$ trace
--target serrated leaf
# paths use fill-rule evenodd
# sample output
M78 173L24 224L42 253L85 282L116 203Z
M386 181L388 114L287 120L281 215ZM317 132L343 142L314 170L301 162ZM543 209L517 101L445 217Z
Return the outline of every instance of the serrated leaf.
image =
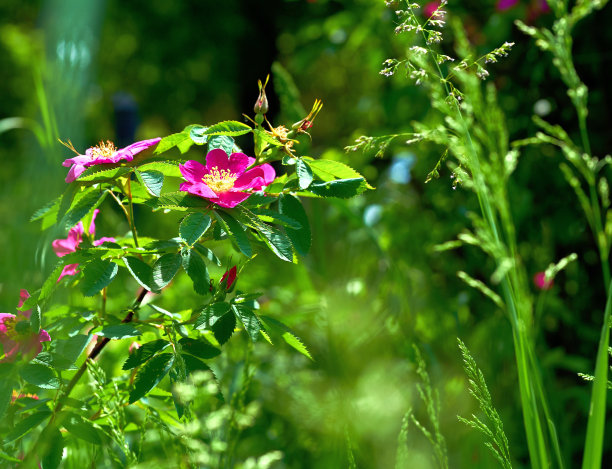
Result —
M279 333L285 342L293 348L310 359L313 360L312 356L306 347L290 328L283 323L273 318L266 316L262 316L261 319L265 326Z
M214 263L219 266L222 264L220 259L208 248L200 244L196 244L194 247L200 254L210 261Z
M187 374L189 375L197 371L210 371L212 374L212 371L208 365L198 358L194 356L187 354L181 354L181 356L184 360Z
M159 161L147 162L137 167L141 171L156 171L161 173L167 177L176 177L180 178L182 175L179 168L179 161L163 160Z
M29 383L44 389L58 389L60 386L60 381L54 372L53 369L45 365L38 363L29 363L20 368L19 373L22 378Z
M283 144L267 132L264 130L260 128L256 128L252 130L256 138L270 145L275 146L283 146Z
M155 263L152 270L152 283L153 291L160 291L173 279L181 265L181 256L176 253L171 253L161 256Z
M178 341L183 351L190 354L202 359L210 359L220 355L221 351L213 346L205 340L201 339L183 338Z
M229 311L229 312L225 314L215 322L211 329L216 340L222 345L227 342L232 335L235 329L236 325L236 317L233 311Z
M338 161L323 159L313 159L308 157L304 157L304 160L308 162L316 176L325 182L337 179L362 179L366 180L360 173L349 166ZM366 182L366 189L373 189L373 187Z
M72 206L58 224L62 229L69 229L75 225L92 210L101 204L107 194L106 191L100 192L100 189L93 188L89 191Z
M92 444L101 444L102 440L100 436L100 431L94 427L94 425L88 420L83 419L82 417L72 412L67 412L58 419L62 424L65 429L76 437Z
M259 217L262 221L270 223L274 223L285 227L289 227L295 230L299 230L301 228L301 224L296 220L292 218L286 214L280 213L273 210L267 209L253 209L252 212Z
M38 209L34 212L30 218L30 222L36 221L44 217L52 216L53 214L57 214L62 197L61 196L48 203L42 207Z
M144 171L138 171L136 172L145 187L150 194L156 197L160 196L163 185L164 179L164 175L162 172L154 170L148 170Z
M185 217L180 224L179 229L180 237L190 246L197 242L208 229L211 225L212 221L210 217L200 212L194 212Z
M238 121L232 121L231 120L220 122L204 129L194 129L191 133L192 138L201 138L204 136L213 136L217 135L236 136L243 135L252 131L251 127Z
M244 305L239 304L230 306L236 315L240 320L252 341L256 341L259 337L260 330L261 328L261 324L258 318L255 314L254 311Z
M296 172L298 179L298 184L300 189L303 190L309 187L312 182L314 177L313 172L309 164L299 157L296 161Z
M235 242L239 249L245 256L249 258L253 256L252 248L246 233L238 221L232 216L226 212L218 211L213 211L214 215L223 227L230 235Z
M112 180L122 176L131 171L131 167L121 166L119 162L116 164L108 165L104 164L96 165L88 167L77 179L78 182L98 182Z
M312 183L307 190L312 193L318 196L323 197L348 198L358 195L365 191L367 187L367 182L362 178L356 178L354 179L339 179L327 182L322 182Z
M54 425L53 427L46 429L42 438L44 438L46 442L41 458L41 469L57 469L60 465L62 460L64 447L64 440L60 431Z
M174 362L174 354L164 353L152 358L140 369L135 378L134 387L129 396L129 403L132 404L144 396L156 386L164 378L171 368Z
M289 262L293 262L293 254L291 242L287 236L282 232L264 223L245 207L239 207L240 214L245 217L245 222L252 226L255 230L263 236L264 240L270 249L281 259Z
M169 346L170 342L162 339L158 339L144 344L132 351L124 363L122 367L123 370L127 370L132 369L144 363L154 356L157 353L163 350Z
M73 204L74 200L77 196L84 196L89 192L95 190L94 188L88 188L81 190L81 187L77 184L69 184L67 188L62 195L59 203L56 221L60 222L65 215Z
M80 286L81 290L85 296L93 296L110 284L117 274L118 270L117 264L108 260L94 260L88 264L83 271L83 278Z
M149 291L153 290L152 283L152 268L147 264L143 261L135 257L129 256L121 258L123 261L126 267L135 280L144 288Z
M295 196L288 194L282 194L279 198L279 209L280 213L291 217L299 222L301 226L299 230L287 226L285 230L295 249L300 255L304 256L308 254L311 246L311 232L308 218L300 200Z
M172 192L161 195L159 198L155 198L145 201L144 204L152 208L157 209L161 208L165 209L186 210L190 208L207 208L211 203L205 199L180 191Z
M51 410L45 409L30 415L17 423L13 429L4 439L4 444L10 443L22 437L38 426L41 423L52 415Z
M189 125L181 132L173 134L163 138L158 144L154 152L156 154L160 154L167 151L175 146L179 148L179 151L183 154L187 152L193 143L190 137L190 131L194 128L203 128L202 126L194 125Z
M41 311L39 306L37 305L36 307L32 309L30 319L30 327L32 331L34 334L38 334L40 332L41 316Z
M139 336L143 333L131 324L117 324L104 327L101 331L100 331L95 334L111 339L119 340L121 339Z
M230 311L230 304L223 302L217 302L207 306L198 317L194 325L196 329L202 328L209 329L220 319L227 313Z
M207 267L200 255L194 250L186 249L181 252L183 268L191 279L192 280L195 292L201 295L206 295L210 293L210 279Z
M224 150L226 154L230 155L233 151L235 146L235 142L233 138L225 135L216 135L218 136L213 136L208 139L208 151L218 148Z

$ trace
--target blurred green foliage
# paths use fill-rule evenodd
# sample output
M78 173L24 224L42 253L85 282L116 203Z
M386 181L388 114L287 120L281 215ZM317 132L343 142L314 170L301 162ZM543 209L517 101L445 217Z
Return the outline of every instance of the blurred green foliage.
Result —
M5 0L0 6L0 159L2 163L0 209L0 310L13 311L20 288L37 289L54 262L49 242L60 233L41 234L27 219L42 204L61 193L68 151L56 141L69 139L82 150L105 138L121 143L177 132L188 124L239 118L250 111L257 96L256 80L265 78L277 60L294 80L306 110L317 97L325 103L312 131L311 156L343 160L364 174L377 189L348 203L308 204L314 243L312 252L301 266L285 265L271 257L260 256L248 264L240 280L248 291L263 291L262 313L284 319L312 351L312 362L283 345L256 344L249 359L253 376L245 398L252 418L242 431L235 451L239 461L280 449L283 458L272 467L346 468L352 456L358 467L393 468L402 418L409 407L426 423L413 389L416 378L412 344L419 344L442 402L441 429L447 440L451 467L491 467L493 460L480 443L479 437L455 418L477 411L469 397L455 336L466 342L483 371L506 430L516 467L526 467L527 452L520 413L509 323L495 305L456 277L459 269L485 281L492 268L476 248L436 253L432 247L454 238L469 223L468 214L478 206L470 193L454 187L444 166L439 179L424 183L442 151L428 144L407 149L401 140L390 146L384 158L341 150L361 134L379 135L410 130L410 121L431 119L425 95L400 74L389 79L379 75L382 63L411 45L395 33L394 13L381 1L355 0L172 2L162 0L123 2L53 0L24 2ZM574 196L558 168L560 153L551 147L525 148L513 178L511 195L523 262L533 275L572 251L579 255L548 292L537 292L543 305L537 349L566 459L576 462L581 455L590 389L576 374L592 372L604 301L596 249ZM548 15L534 15L534 2L523 1L509 11L497 12L493 1L450 1L450 14L460 16L474 45L484 53L506 41L517 42L511 56L490 68L513 140L536 133L530 117L536 111L569 129L578 129L564 86L547 58L511 25L515 17L547 24ZM603 155L610 147L610 93L603 70L609 58L609 7L579 24L574 46L577 70L591 90L589 124L594 154ZM229 395L240 387L247 341L235 340L214 369ZM412 427L409 440L413 467L435 467L427 441ZM301 119L300 110L280 108L278 68L268 89L272 115L292 121ZM108 203L98 230L102 236L121 235L130 229ZM144 461L177 461L171 447L160 451L155 438L174 444L160 433L142 447ZM177 288L160 297L157 305L180 312L184 299L179 280ZM109 375L120 372L112 348L100 360ZM109 297L108 311L121 309L127 300ZM207 399L197 408L200 419L212 415ZM176 221L169 215L164 229L171 238ZM147 232L147 212L138 212L137 216ZM612 439L608 431L606 449L609 457Z

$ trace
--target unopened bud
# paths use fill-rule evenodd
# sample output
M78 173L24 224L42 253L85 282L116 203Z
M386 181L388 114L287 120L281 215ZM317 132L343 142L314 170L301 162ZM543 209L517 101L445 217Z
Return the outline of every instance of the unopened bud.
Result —
M254 106L254 112L257 114L267 114L269 107L268 100L265 92L265 88L268 82L269 76L268 75L264 84L262 84L261 80L258 80L259 94L256 102Z
M220 281L220 285L222 286L228 291L230 290L237 277L237 270L236 266L233 266L232 268L225 272Z

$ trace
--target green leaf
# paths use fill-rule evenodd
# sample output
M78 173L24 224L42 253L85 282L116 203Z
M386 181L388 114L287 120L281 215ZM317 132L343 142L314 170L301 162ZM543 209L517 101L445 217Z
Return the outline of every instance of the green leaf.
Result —
M107 326L100 331L95 334L111 339L115 339L117 340L126 338L139 336L143 333L131 324L117 324L113 325Z
M76 437L93 444L101 444L102 440L100 436L100 430L96 429L92 423L88 420L83 419L82 417L72 412L67 412L58 419L62 424L65 429Z
M163 354L157 355L151 359L140 369L135 378L134 387L129 396L129 403L132 404L144 396L156 386L165 376L171 368L174 362L174 354L165 353Z
M74 200L78 196L82 196L86 195L89 191L95 191L95 188L88 188L81 190L81 188L78 184L74 184L70 183L62 195L59 203L56 220L59 222L66 214L72 205Z
M264 130L260 128L256 128L252 130L255 135L255 138L261 140L261 141L273 146L283 146L283 144L267 132Z
M75 225L92 210L101 204L107 194L105 190L101 192L99 188L94 188L89 191L72 206L59 223L59 226L64 229L69 229Z
M362 178L356 178L354 179L338 179L333 181L318 183L313 183L309 186L308 191L318 196L323 197L349 198L360 194L366 190L367 186L367 182Z
M295 249L300 255L304 256L308 254L311 246L311 232L308 218L300 200L295 196L288 194L282 194L279 198L279 209L280 213L291 217L300 223L301 229L294 229L287 226L285 230Z
M187 152L193 143L194 143L190 137L190 131L195 128L205 128L197 125L189 125L181 132L173 134L163 138L158 144L154 152L156 154L161 154L176 146L183 154Z
M265 222L278 224L287 227L291 228L295 230L299 230L302 225L297 221L289 216L285 214L279 213L273 210L260 208L258 209L252 209L253 214L257 215L261 220Z
M231 305L232 309L238 318L239 318L250 337L252 341L256 341L259 337L261 327L261 323L258 318L255 314L254 311L243 305L239 304L237 305Z
M159 198L155 198L145 201L144 204L149 206L154 209L163 209L186 210L192 208L208 208L211 203L207 200L182 191L178 191L176 192L171 192L163 194Z
M183 268L191 279L193 283L194 289L199 295L206 295L210 293L210 277L206 265L204 261L197 251L188 249L184 249L181 253L182 259L182 264Z
M44 389L58 389L60 386L60 381L57 377L52 368L39 363L28 363L22 367L19 371L20 376L29 383Z
M293 348L310 359L313 360L312 356L306 347L290 328L283 323L273 318L266 316L262 316L261 320L266 327L280 334L284 341Z
M210 261L214 263L219 266L222 264L220 259L208 248L200 244L196 244L194 247L200 254Z
M307 157L303 157L309 164L316 176L325 182L337 179L365 179L361 174L349 166L338 161L322 159L314 159ZM371 185L366 182L366 187L369 189L374 189Z
M183 351L190 354L202 359L210 359L220 355L221 351L213 346L205 340L201 339L183 338L178 341Z
M64 439L59 429L54 426L45 430L42 436L45 440L46 444L41 456L41 463L42 469L57 469L60 465L62 460L64 447Z
M153 291L152 282L152 268L147 264L141 260L135 257L129 256L122 258L123 262L130 273L138 283L144 288L149 291Z
M117 274L118 270L118 265L109 260L96 260L89 263L83 271L83 279L80 285L81 290L85 296L93 296L110 284Z
M163 185L164 179L164 175L162 172L154 170L148 170L146 171L136 171L137 175L150 194L156 197L160 196Z
M154 356L158 352L163 350L169 346L170 342L162 339L158 339L144 344L138 348L133 350L124 363L122 367L123 370L127 370L132 369L144 363Z
M222 345L227 342L233 333L235 329L236 325L236 317L231 310L216 321L214 323L211 329L216 340Z
M48 203L42 207L38 209L34 212L30 218L30 222L36 221L44 217L52 216L53 214L57 214L62 197L61 196Z
M251 127L238 121L230 121L221 122L204 129L193 129L191 133L191 138L201 138L205 136L223 135L230 136L236 136L243 135L252 131Z
M152 270L152 283L153 291L161 291L174 277L181 265L181 256L176 253L171 253L161 256L155 263Z
M208 151L218 148L224 150L226 154L230 155L234 149L235 143L234 139L228 136L224 135L216 135L218 136L213 136L208 139Z
M38 334L40 332L41 316L41 311L39 306L37 305L36 307L32 309L30 319L30 327L32 331L34 334Z
M239 207L240 213L246 220L245 222L252 226L255 230L263 236L264 240L270 249L281 259L289 262L293 262L293 254L291 242L287 236L282 232L264 223L250 211L243 207Z
M78 182L98 182L110 180L113 180L130 172L132 168L125 166L121 166L120 163L110 165L104 164L91 166L86 169L77 179Z
M219 302L208 305L197 318L194 327L197 329L203 328L204 329L209 329L220 319L227 313L230 311L230 304L223 302Z
M187 374L189 375L197 371L210 371L212 374L212 371L209 366L205 364L202 360L191 355L185 354L181 354L181 356L184 360Z
M190 246L197 242L208 229L211 225L212 222L210 217L200 212L195 212L186 216L182 221L179 227L179 233L182 239Z
M161 173L167 177L176 177L180 178L182 175L179 168L179 161L165 160L158 161L148 162L138 166L138 171L156 171Z
M14 441L22 437L38 426L42 422L52 415L51 410L45 409L30 415L17 423L13 429L4 439L4 443L5 445Z
M0 380L0 420L3 417L11 402L12 396L12 392L14 388L17 384L11 379L7 379L3 377Z
M63 358L67 360L70 365L74 364L88 344L92 337L89 335L77 334L66 339L53 339L51 342L52 350Z
M2 451L0 451L0 459L2 459L11 462L21 463L22 461L23 460L14 457L7 454Z
M252 248L247 235L242 226L235 218L226 212L218 211L214 211L213 213L224 229L229 233L241 252L248 258L252 257L253 253Z
M312 182L314 177L313 172L308 163L307 163L302 159L300 158L296 160L296 171L298 179L299 189L303 190L309 187Z

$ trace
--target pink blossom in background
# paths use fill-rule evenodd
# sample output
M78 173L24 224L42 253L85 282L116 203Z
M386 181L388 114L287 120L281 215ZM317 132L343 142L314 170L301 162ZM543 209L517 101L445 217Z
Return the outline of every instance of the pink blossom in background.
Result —
M233 266L233 267L225 272L220 281L220 285L224 285L226 290L230 290L237 277L237 270L236 266Z
M25 359L30 360L40 353L42 349L42 342L52 340L46 330L40 330L37 334L30 331L22 332L18 323L23 322L28 322L32 311L30 310L20 312L16 315L4 313L0 313L0 343L3 345L4 357L0 362L7 361L13 361L16 355L21 352ZM25 301L30 296L27 290L22 289L20 292L20 301L17 307L21 307Z
M427 3L423 8L423 14L425 18L430 18L437 9L439 7L440 3L439 1L434 1Z
M232 208L244 201L251 195L251 191L257 191L270 184L276 177L275 171L271 165L265 164L246 169L255 163L255 159L242 153L232 153L229 157L223 149L214 149L206 155L206 166L195 160L190 160L178 167L186 181L180 185L180 190L203 198L223 207Z
M108 164L117 163L121 161L132 161L135 155L159 143L161 138L152 139L136 142L122 149L117 149L111 141L99 142L98 146L92 147L86 150L85 155L80 155L65 160L62 165L70 168L65 180L68 183L73 182L84 172L87 167L100 164Z
M80 222L69 230L67 238L63 239L57 239L52 242L52 246L57 256L62 257L68 254L76 251L83 238L84 230L82 221L78 221ZM79 272L77 269L79 264L70 264L65 266L58 280L59 281L65 276L75 275ZM88 231L92 238L95 234L95 220L99 212L99 209L95 209L93 213L92 220ZM115 239L111 237L104 237L93 241L93 246L99 246L105 242L115 242Z
M551 289L554 283L552 279L547 281L546 278L545 272L541 271L543 272L538 272L534 275L533 280L534 284L538 289L543 290L547 290Z
M509 9L515 6L518 2L518 0L498 0L496 7L498 11L504 11Z

